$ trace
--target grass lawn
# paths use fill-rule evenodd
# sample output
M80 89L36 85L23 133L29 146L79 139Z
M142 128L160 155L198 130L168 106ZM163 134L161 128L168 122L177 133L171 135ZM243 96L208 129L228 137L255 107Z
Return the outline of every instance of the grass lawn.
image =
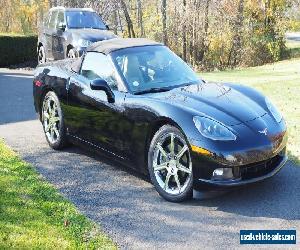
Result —
M97 226L77 211L74 205L61 196L53 186L43 180L33 168L33 167L23 161L0 140L0 249L75 249L117 249L116 245L106 236L101 232Z
M282 112L288 126L289 135L288 150L291 158L300 163L300 59L292 59L262 66L249 68L226 71L203 73L199 73L202 78L210 81L239 83L251 86L262 92L270 98L273 102Z

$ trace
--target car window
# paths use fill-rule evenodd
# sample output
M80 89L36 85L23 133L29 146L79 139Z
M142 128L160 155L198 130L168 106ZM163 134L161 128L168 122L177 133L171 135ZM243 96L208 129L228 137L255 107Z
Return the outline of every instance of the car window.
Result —
M65 23L64 16L64 12L63 11L59 11L57 17L56 26L57 30L59 28L59 24L62 23L64 24Z
M50 15L52 13L48 12L44 19L43 24L44 27L47 28L49 23Z
M49 26L48 27L53 29L54 27L55 29L56 24L56 20L58 12L56 11L52 11L50 19Z
M72 29L91 28L95 29L106 30L107 29L104 23L101 18L97 13L88 11L67 11L66 14L67 24L68 28Z
M85 56L82 66L80 74L90 80L95 80L93 79L99 78L104 79L112 89L117 89L117 82L115 76L115 72L113 67L112 64L107 56L101 53L95 52L88 52Z
M197 83L201 81L198 75L181 59L166 47L158 45L159 46L149 46L128 48L116 51L112 53L112 57L118 70L125 80L129 89L134 92L138 92L148 90L154 88L172 88Z

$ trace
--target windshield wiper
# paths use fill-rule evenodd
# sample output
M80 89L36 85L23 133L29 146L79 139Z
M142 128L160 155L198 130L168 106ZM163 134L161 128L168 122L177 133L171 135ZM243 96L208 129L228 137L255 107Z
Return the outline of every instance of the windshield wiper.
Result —
M152 88L140 91L135 92L134 94L137 95L149 93L153 93L164 92L171 90L171 88L169 87L167 88Z

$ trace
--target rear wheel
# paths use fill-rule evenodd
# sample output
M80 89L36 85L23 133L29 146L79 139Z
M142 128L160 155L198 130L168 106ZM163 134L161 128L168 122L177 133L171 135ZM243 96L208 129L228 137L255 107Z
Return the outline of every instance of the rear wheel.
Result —
M69 58L76 58L77 56L76 57L76 52L73 48L69 50L67 56Z
M152 140L149 148L148 157L148 168L151 180L159 194L167 200L174 202L179 202L191 198L193 189L193 182L192 163L189 148L184 136L175 126L165 125L157 131Z
M38 64L41 64L46 62L46 56L44 46L40 46L38 50Z
M54 149L61 149L67 145L67 140L65 130L63 115L58 97L56 95L52 90L45 95L42 106L42 122L45 135L49 145Z

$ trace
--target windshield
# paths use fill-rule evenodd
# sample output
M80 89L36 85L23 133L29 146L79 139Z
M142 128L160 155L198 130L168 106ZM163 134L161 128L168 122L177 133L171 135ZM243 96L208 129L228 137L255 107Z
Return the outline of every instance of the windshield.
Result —
M80 29L81 28L90 28L97 29L106 30L106 27L100 17L97 13L88 11L68 11L66 12L66 16L67 24L68 28Z
M200 82L201 81L194 71L180 58L165 46L156 45L158 46L151 46L135 47L119 50L112 53L112 57L120 73L126 81L130 91L135 92L142 92L153 89L157 90L162 89L167 89Z

